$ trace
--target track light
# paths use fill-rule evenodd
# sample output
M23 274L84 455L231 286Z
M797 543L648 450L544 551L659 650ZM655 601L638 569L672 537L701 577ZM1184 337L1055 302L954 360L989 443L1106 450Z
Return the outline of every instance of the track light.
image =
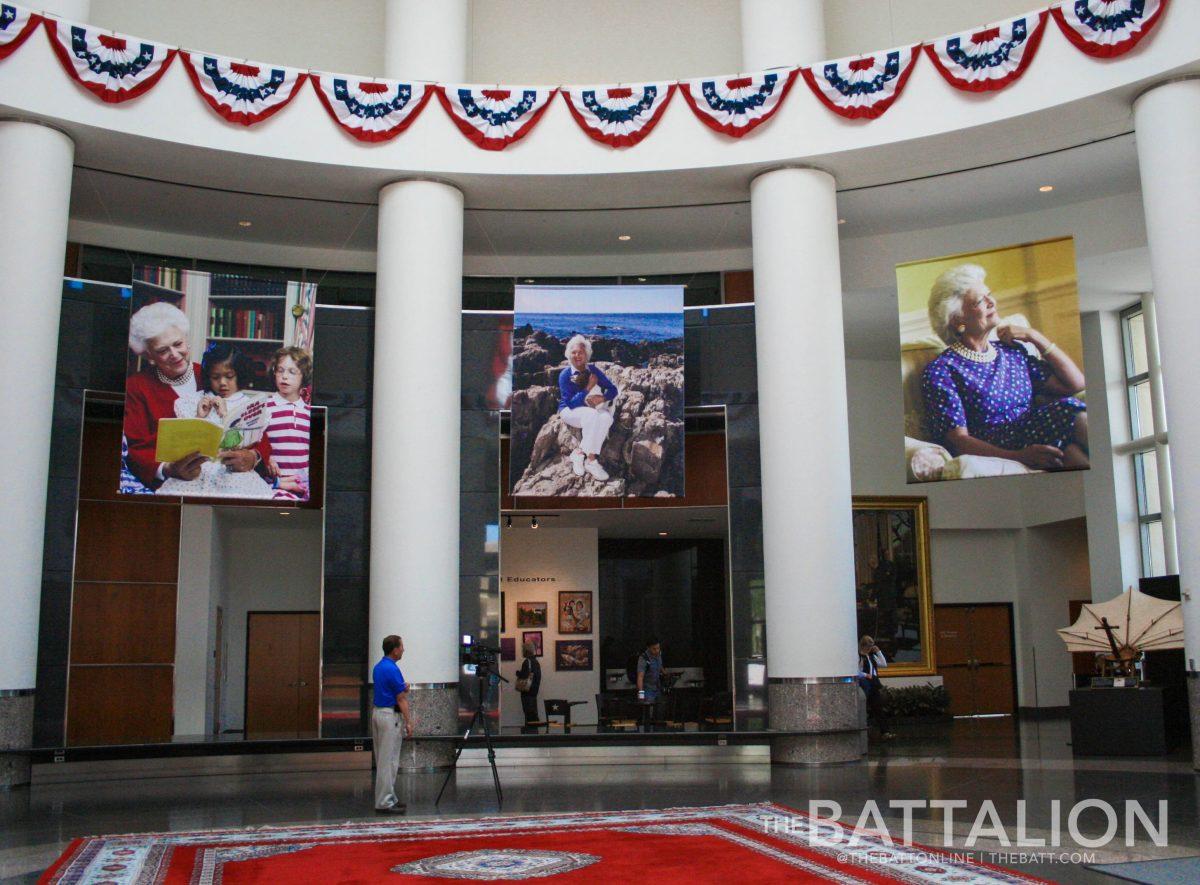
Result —
M511 515L506 516L505 528L512 529L512 519Z
M531 519L530 527L535 530L539 528L538 518L534 515Z

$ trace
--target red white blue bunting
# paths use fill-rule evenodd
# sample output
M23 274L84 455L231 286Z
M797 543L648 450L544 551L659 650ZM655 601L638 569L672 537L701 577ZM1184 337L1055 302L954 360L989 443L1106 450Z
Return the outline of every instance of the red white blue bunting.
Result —
M804 78L818 99L835 113L850 119L874 119L882 115L900 95L910 76L919 54L919 45L899 48L870 55L850 57L822 63L802 70Z
M563 87L562 94L572 115L583 130L592 138L615 148L631 147L643 140L660 120L675 90L675 83L655 82L630 85Z
M194 86L209 106L223 118L233 123L248 126L261 122L279 111L293 99L307 77L307 73L293 68L242 61L225 57L183 51L184 67Z
M433 87L428 84L415 84L389 80L365 79L336 74L310 73L311 81L321 102L338 125L356 139L370 143L383 142L394 138L410 126L426 105L433 93Z
M58 20L43 19L52 48L65 71L74 79L102 100L109 103L119 103L138 97L153 87L164 74L177 53L175 47Z
M1094 57L1109 58L1121 55L1133 49L1152 29L1167 7L1168 0L1066 0L1050 9L1064 35L1080 50Z
M995 91L1008 86L1022 75L1034 58L1043 35L1049 11L1042 11L985 27L944 37L925 45L925 50L945 79L956 88L974 92Z
M499 151L526 136L541 118L558 88L530 86L492 87L465 85L439 85L435 87L440 102L460 131L471 141L483 149Z
M768 120L775 114L794 83L799 69L769 71L731 77L716 77L698 78L680 82L682 96L699 119L712 129L736 138L744 136Z
M39 14L31 12L19 6L3 3L0 7L0 60L5 59L19 48L36 29L42 18Z

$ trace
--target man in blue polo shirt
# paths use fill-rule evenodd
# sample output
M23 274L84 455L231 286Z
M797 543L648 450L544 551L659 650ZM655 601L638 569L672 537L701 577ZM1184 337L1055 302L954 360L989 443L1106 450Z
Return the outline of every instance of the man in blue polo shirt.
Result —
M397 635L389 635L382 642L383 656L373 669L374 705L371 724L376 767L375 788L375 808L378 813L404 813L407 807L398 798L395 791L395 783L398 772L403 736L412 737L414 723L406 694L408 687L397 664L404 652L403 640ZM401 733L401 717L405 730Z

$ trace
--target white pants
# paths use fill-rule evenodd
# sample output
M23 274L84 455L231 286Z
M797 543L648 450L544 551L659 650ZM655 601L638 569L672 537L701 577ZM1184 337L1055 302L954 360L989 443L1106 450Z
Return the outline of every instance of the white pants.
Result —
M395 791L395 783L398 772L403 735L401 714L389 708L374 707L372 715L371 726L376 769L375 782L375 808L390 808L400 803Z
M586 455L598 455L601 449L613 422L613 415L607 409L600 410L587 406L583 406L563 410L560 414L564 422L569 426L583 430L581 448Z

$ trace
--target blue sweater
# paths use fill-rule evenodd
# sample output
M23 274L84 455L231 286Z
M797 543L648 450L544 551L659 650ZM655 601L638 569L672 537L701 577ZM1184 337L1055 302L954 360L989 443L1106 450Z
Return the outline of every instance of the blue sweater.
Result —
M560 400L558 411L585 406L588 393L587 388L577 386L572 380L575 370L569 365L561 371L559 378ZM606 400L610 402L614 400L619 393L616 387L594 364L588 364L586 370L597 377L597 386Z

